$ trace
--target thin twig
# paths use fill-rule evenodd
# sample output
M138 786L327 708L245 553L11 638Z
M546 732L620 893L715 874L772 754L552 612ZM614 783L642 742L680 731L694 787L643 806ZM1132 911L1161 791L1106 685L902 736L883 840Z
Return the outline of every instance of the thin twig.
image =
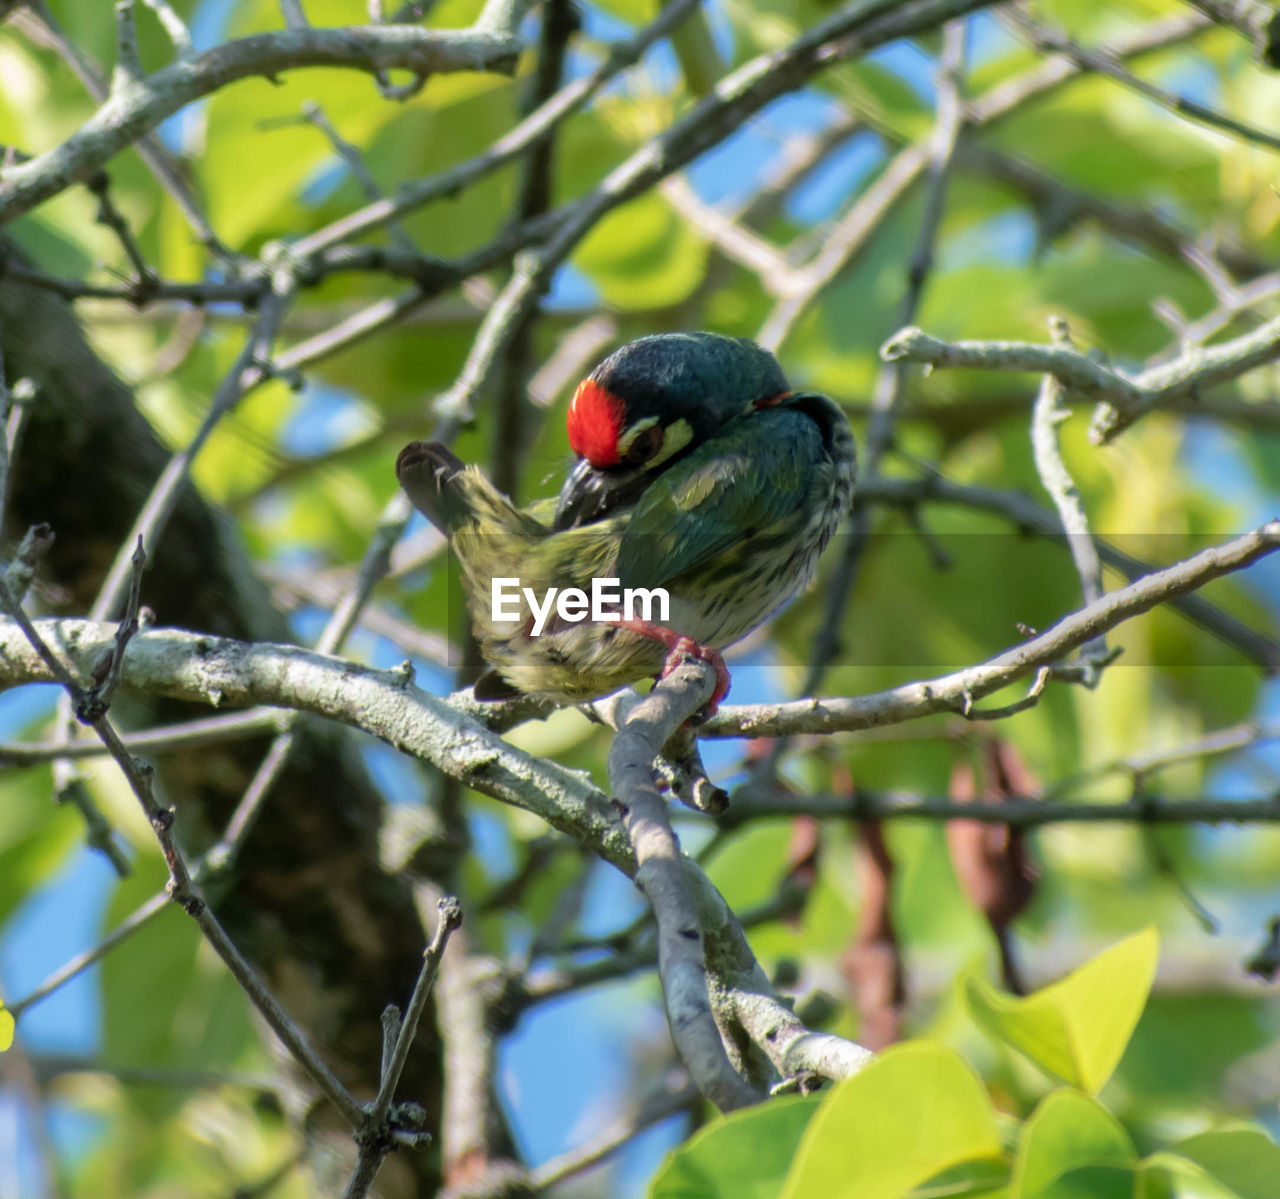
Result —
M944 208L949 175L961 133L963 110L963 71L966 46L965 21L957 20L947 27L937 74L938 102L932 145L920 148L921 168L928 164L930 181L915 247L908 269L899 310L900 324L910 324L918 309L934 258L934 247ZM849 597L854 589L871 530L872 512L864 505L856 505L851 528L841 543L841 553L827 586L822 618L816 634L801 695L815 695L830 664L839 656L839 632ZM879 473L881 459L893 440L904 388L905 371L900 364L886 363L878 373L872 398L862 470L862 482L873 481ZM767 760L775 767L784 748L780 743ZM914 147L902 154L916 154ZM793 321L798 309L786 319Z
M338 652L354 628L376 585L387 573L393 548L407 525L411 510L407 499L398 491L389 502L380 518L374 535L364 555L351 588L335 607L316 644L316 652L326 654ZM230 868L249 837L269 793L287 765L296 742L297 712L280 717L278 733L233 813L220 839L207 853L210 870L225 871Z
M221 419L249 392L269 377L272 342L291 293L289 280L283 292L273 291L263 302L256 322L235 362L220 384L198 429L184 449L173 455L149 495L106 576L90 611L90 619L108 620L115 614L132 571L132 547L140 541L148 554L152 553L178 502L198 454Z
M147 303L155 294L159 280L154 270L146 260L139 245L122 213L115 207L110 194L110 181L105 171L100 171L89 179L86 185L89 191L97 198L99 207L96 220L112 230L135 274L129 285L130 301L139 306Z
M956 483L934 473L918 479L883 477L860 484L861 501L893 505L908 510L922 503L954 505L999 516L1010 522L1019 533L1045 537L1066 548L1066 537L1058 516L1021 492ZM1280 673L1280 642L1262 631L1249 626L1202 595L1193 593L1171 598L1170 606L1270 674ZM1124 551L1103 537L1094 538L1102 561L1133 581L1160 568Z
M700 730L703 736L769 736L783 733L845 731L871 727L940 712L965 712L978 700L1045 666L1052 666L1085 643L1130 618L1246 566L1280 548L1280 524L1278 520L1135 581L1070 614L1044 632L976 666L933 679L851 699L793 701L785 704L725 707Z
M136 26L136 0L114 0L117 60L112 75L111 92L113 97L123 95L132 86L139 86L146 75L141 65Z
M76 716L82 723L91 724L107 712L120 681L125 653L130 640L139 630L141 580L148 559L139 535L131 559L132 572L124 613L118 627L112 651L94 671L94 685L82 692L76 702Z
M303 107L304 118L324 135L359 184L369 200L376 201L384 199L384 193L373 176L359 147L341 137L319 104L309 100ZM389 221L387 225L391 242L397 249L410 254L419 252L419 248L399 221Z
M385 1053L377 1096L365 1110L363 1125L355 1132L359 1151L357 1163L343 1195L343 1199L362 1199L368 1193L386 1156L396 1144L397 1123L391 1116L394 1094L418 1031L439 966L450 936L462 924L462 911L457 899L447 897L439 900L437 925L431 940L423 953L423 963L390 1053ZM425 1144L418 1136L413 1143Z
M1104 444L1143 415L1179 398L1232 380L1280 357L1280 316L1230 341L1205 348L1197 347L1131 376L1071 347L1012 341L941 341L914 327L902 329L881 346L881 357L887 361L910 361L934 367L1021 371L1053 375L1069 389L1100 403L1089 433L1095 443Z
M75 183L87 179L121 151L188 104L236 80L301 67L342 67L367 72L399 68L425 74L480 70L511 74L523 45L514 28L487 25L483 16L468 29L426 30L408 26L301 27L245 36L144 76L137 59L132 0L117 3L118 60L110 100L63 143L25 163L11 167L0 181L0 220L12 220ZM490 0L490 11L496 4L511 8L511 16L524 5Z
M1062 31L1026 17L1015 5L1003 7L1001 14L1006 23L1035 49L1060 54L1097 73L1113 79L1126 88L1143 96L1176 115L1227 134L1242 141L1280 151L1280 136L1245 123L1191 99L1152 84L1135 76L1108 52L1083 48Z
M278 709L256 708L243 712L236 712L166 725L143 731L122 734L122 740L129 749L144 751L153 755L178 752L252 737L263 732L276 731L285 715ZM42 764L57 758L75 759L102 756L108 752L99 742L86 741L68 744L58 739L42 742L16 742L0 743L0 766L30 766Z
M146 901L120 922L108 935L89 949L73 957L52 973L29 993L6 1005L16 1020L25 1011L50 995L100 960L109 952L147 924L162 911L168 908L171 902L167 893L161 892Z
M416 209L437 198L454 195L520 155L551 134L561 122L581 108L607 82L639 60L648 47L674 30L698 5L701 0L672 0L649 25L640 30L632 39L613 45L606 59L599 67L569 84L545 101L483 152L436 175L402 185L393 198L379 200L324 227L295 243L294 250L300 255L308 255L369 232Z
M543 1163L531 1172L529 1180L534 1191L540 1193L600 1164L625 1147L643 1131L676 1115L694 1110L702 1098L697 1089L687 1083L675 1086L668 1076L660 1088L645 1098L634 1113L626 1118L615 1121L585 1143Z
M960 802L953 799L890 791L879 792L860 789L857 796L820 794L799 795L789 792L764 793L747 785L737 790L721 823L730 828L756 820L803 815L835 819L906 820L919 819L931 821L968 820L1026 828L1065 823L1139 823L1237 825L1280 823L1280 797L1231 799L1145 797L1140 801L1107 802L1055 801L1016 796L993 803Z
M189 60L196 55L190 32L185 22L167 0L142 0L152 11L171 41L179 61Z
M438 901L438 923L431 940L423 954L423 963L408 1006L403 1016L400 1031L389 1062L381 1077L378 1093L369 1114L371 1122L383 1121L388 1112L414 1040L443 954L450 935L462 924L462 909L457 900L449 896Z
M1163 750L1152 750L1112 760L1069 776L1046 789L1046 797L1053 798L1075 790L1087 783L1115 774L1127 774L1134 779L1146 779L1153 774L1204 757L1240 751L1280 739L1280 725L1245 722Z
M1071 415L1063 401L1064 387L1053 375L1045 375L1032 410L1031 435L1034 462L1042 484L1052 499L1063 526L1080 581L1084 603L1091 604L1103 595L1102 564L1092 538L1080 493L1065 464L1058 441L1058 429ZM1081 648L1081 661L1087 672L1081 682L1091 690L1101 679L1101 663L1110 658L1105 636L1099 636ZM1071 342L1066 323L1061 317L1050 320L1051 337L1056 345L1071 348Z
M131 755L104 713L89 721L125 776L158 840L169 872L168 897L182 907L194 920L252 1002L303 1069L355 1129L361 1126L362 1110L310 1044L300 1027L296 1025L249 962L244 958L200 894L173 835L174 809L161 807L153 796L153 767ZM0 582L0 595L37 656L67 690L75 707L81 707L83 693L73 673L62 663L26 617L20 605L13 604L7 584Z

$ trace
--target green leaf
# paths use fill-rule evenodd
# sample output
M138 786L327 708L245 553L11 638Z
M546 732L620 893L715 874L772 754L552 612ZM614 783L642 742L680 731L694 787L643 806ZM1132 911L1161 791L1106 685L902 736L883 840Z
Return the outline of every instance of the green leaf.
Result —
M1150 1168L1161 1169L1171 1174L1211 1180L1236 1199L1274 1199L1280 1174L1280 1147L1262 1132L1250 1128L1206 1132L1179 1142L1171 1151L1154 1154L1145 1164Z
M703 278L707 247L684 219L677 216L660 195L649 193L624 205L602 220L582 242L572 261L594 281L607 305L624 309L645 309L679 303L687 298Z
M774 1199L778 1194L800 1138L821 1102L816 1098L782 1098L732 1114L707 1126L669 1156L650 1187L650 1199Z
M1024 1126L1018 1149L1014 1173L1013 1199L1030 1199L1058 1194L1057 1182L1073 1171L1100 1165L1130 1168L1137 1162L1137 1156L1128 1135L1115 1118L1094 1100L1076 1091L1064 1088L1049 1094Z
M1004 995L976 977L966 980L965 994L975 1021L990 1035L1022 1053L1046 1071L1091 1094L1096 1094L1113 1072L1128 1043L1146 1001L1154 975L1158 951L1158 934L1150 927L1113 946L1056 983L1022 999Z
M0 1004L0 1053L6 1050L12 1045L14 1033L15 1022L11 1013Z
M1007 1162L988 1159L965 1163L946 1169L910 1191L908 1199L1011 1199L1010 1182L1010 1168Z
M954 1051L935 1044L916 1042L892 1048L866 1070L834 1088L806 1130L781 1199L896 1199L909 1189L961 1162L999 1156L1000 1146L994 1111L980 1080Z

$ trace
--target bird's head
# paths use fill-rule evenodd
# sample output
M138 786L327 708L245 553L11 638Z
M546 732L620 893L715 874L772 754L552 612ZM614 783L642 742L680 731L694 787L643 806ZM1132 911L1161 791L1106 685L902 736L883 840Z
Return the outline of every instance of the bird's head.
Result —
M555 528L566 528L589 522L638 497L655 474L714 435L733 419L786 397L790 388L774 356L750 340L705 332L655 334L626 344L605 359L576 389L567 414L568 441L580 459L563 486L556 508Z

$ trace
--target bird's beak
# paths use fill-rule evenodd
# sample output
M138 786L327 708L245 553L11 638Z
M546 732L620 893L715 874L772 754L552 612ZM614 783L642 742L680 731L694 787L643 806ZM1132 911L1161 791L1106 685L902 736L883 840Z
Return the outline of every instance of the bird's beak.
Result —
M601 518L614 509L631 501L641 494L650 480L643 468L605 470L595 467L586 459L581 459L567 478L558 497L552 528L558 531L590 523Z

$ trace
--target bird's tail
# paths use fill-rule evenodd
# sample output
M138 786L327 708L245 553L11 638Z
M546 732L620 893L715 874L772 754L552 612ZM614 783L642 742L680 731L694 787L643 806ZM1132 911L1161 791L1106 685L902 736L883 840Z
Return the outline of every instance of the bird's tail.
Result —
M441 443L416 441L404 446L397 459L396 473L402 487L414 506L448 537L467 527L494 534L528 534L544 530L518 509L476 468L467 466Z

